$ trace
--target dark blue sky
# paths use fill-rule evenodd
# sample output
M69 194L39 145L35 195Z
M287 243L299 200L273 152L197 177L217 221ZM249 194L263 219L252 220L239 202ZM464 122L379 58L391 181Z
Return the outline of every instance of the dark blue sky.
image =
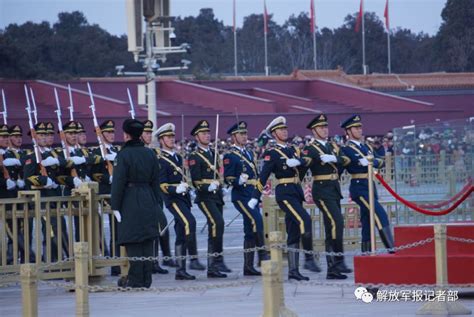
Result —
M125 0L0 0L0 29L11 23L23 23L27 21L39 22L44 20L54 23L59 12L79 10L83 12L90 23L95 23L112 33L118 35L126 33ZM391 28L399 27L408 28L415 32L436 33L442 21L440 14L447 0L390 0L391 14ZM359 0L315 0L317 25L323 27L335 28L342 25L345 15L359 11ZM213 8L217 18L224 21L226 25L232 25L232 0L171 0L172 15L179 16L197 15L200 8L207 7ZM281 24L292 14L298 14L303 11L309 12L310 0L267 0L268 12L273 15L277 23ZM263 13L263 0L237 0L237 24L242 25L243 17L253 13ZM364 0L366 11L375 11L382 20L386 0Z

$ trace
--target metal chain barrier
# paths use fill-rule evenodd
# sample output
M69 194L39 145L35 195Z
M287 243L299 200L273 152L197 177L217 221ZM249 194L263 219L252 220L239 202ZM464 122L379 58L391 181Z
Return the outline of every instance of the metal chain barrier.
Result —
M474 243L474 239L464 238L451 236L447 236L447 239L453 241L459 242L472 244Z
M278 245L277 248L280 248L286 251L301 252L305 254L318 255L323 256L327 255L328 256L347 256L349 255L356 256L370 255L374 253L369 251L367 252L358 251L342 252L337 252L315 251L310 251L297 248L289 248L284 245ZM413 248L427 244L433 242L436 238L429 238L422 240L418 241L404 245L392 248L377 249L374 254L382 254L390 252L394 252L408 249Z
M41 284L57 288L62 288L68 290L83 289L87 289L91 292L151 292L155 293L178 292L196 292L214 289L220 289L234 287L251 286L257 284L260 279L253 279L251 280L245 280L213 284L197 285L186 286L166 287L140 287L136 288L130 287L107 286L95 285L82 286L72 283L45 281L41 281L40 284Z
M92 259L95 260L120 260L139 261L143 261L176 260L180 260L204 258L212 257L216 257L233 254L246 253L259 251L264 250L269 250L269 247L265 246L257 247L245 249L240 249L231 251L227 251L210 253L196 255L170 256L166 256L134 257L100 256L93 256Z

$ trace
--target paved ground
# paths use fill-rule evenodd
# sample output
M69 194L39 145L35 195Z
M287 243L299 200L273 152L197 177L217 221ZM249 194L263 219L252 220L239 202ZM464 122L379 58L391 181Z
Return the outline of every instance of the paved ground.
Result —
M197 281L189 282L178 282L174 280L173 268L169 275L154 275L153 287L163 288L168 287L202 285L245 281L256 281L253 285L214 289L190 292L183 291L175 292L118 293L114 292L96 293L90 294L90 306L91 316L208 316L260 316L263 310L262 290L260 278L243 278L242 273L242 254L233 254L226 257L226 262L233 270L228 279L216 280L208 280L203 272L189 272L198 275ZM354 297L355 286L301 285L285 282L285 298L287 306L300 316L365 316L372 315L397 316L413 316L422 303L416 302L373 302L367 305ZM39 306L40 316L75 316L75 295L62 289L41 284L39 291ZM21 289L17 286L0 289L0 316L21 316ZM230 227L226 228L225 239L226 250L237 250L242 248L242 220L240 216ZM200 252L205 254L207 231L201 234L200 231L206 220L197 208L194 212L198 223L198 237ZM324 273L315 274L302 270L302 273L308 275L313 282L326 282ZM229 203L225 210L225 219L227 224L237 213ZM474 298L459 300L474 312ZM116 286L116 278L108 277L101 285ZM353 283L353 274L349 274L349 279L343 283ZM352 266L352 258L347 258L348 265ZM321 264L325 272L325 260Z

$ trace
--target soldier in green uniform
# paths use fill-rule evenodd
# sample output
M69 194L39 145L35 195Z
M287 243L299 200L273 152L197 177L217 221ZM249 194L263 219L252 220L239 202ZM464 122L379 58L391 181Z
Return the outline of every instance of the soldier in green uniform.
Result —
M165 217L160 217L158 225L161 233L154 242L154 255L157 256L159 255L159 246L161 246L163 256L171 257L170 242L170 237L169 230L162 232L168 225L167 218ZM152 120L147 120L143 122L144 124L144 130L141 138L145 145L151 149L155 152L159 159L161 155L160 149L152 146L152 135L154 126ZM158 261L155 261L153 267L153 273L166 274L168 273L168 270L161 268ZM163 265L171 267L175 267L178 265L171 259L163 260ZM162 209L163 209L163 204L161 205Z
M197 149L189 155L189 166L193 185L196 189L196 197L195 202L204 214L207 220L208 228L208 253L219 253L223 252L223 240L224 228L223 209L224 205L222 189L220 179L218 159L214 167L215 155L220 155L209 148L210 138L210 130L208 121L202 120L195 125L191 132L198 144ZM208 257L208 267L207 276L211 278L224 278L228 276L221 272L232 272L225 264L222 256L216 257Z
M324 114L320 114L313 119L306 127L312 131L315 140L305 147L303 152L313 176L312 193L313 199L316 204L323 215L325 230L325 248L326 252L343 252L343 236L344 222L341 210L341 203L342 195L339 181L340 173L346 165L350 164L350 159L344 155L338 146L333 142L329 142L327 138L329 134L327 116ZM348 273L353 272L345 265L343 256L326 256L328 267L326 279L345 279L348 277L341 273Z
M10 198L16 198L18 194L18 190L24 190L25 186L23 175L23 167L26 157L29 153L27 150L21 149L22 143L22 129L20 125L15 125L8 128L9 140L9 146L3 156L3 164L7 171L10 180L16 183L16 187L13 188L13 184L9 184L11 189L7 191L7 196ZM19 229L18 234L18 244L20 255L20 260L23 264L25 261L25 248L26 244L24 239L25 235L25 224L24 219L20 218L18 222ZM29 255L29 262L35 262L35 255L32 249L32 238L33 220L32 218L28 220L29 246L30 246ZM10 250L10 244L11 240L9 240L8 250ZM21 209L23 207L19 204L17 208ZM8 227L12 228L10 223Z
M128 257L150 257L153 253L153 241L159 233L157 225L158 221L158 214L163 212L160 204L159 163L158 159L153 151L145 147L140 138L144 128L143 122L133 119L126 119L123 124L124 138L126 142L122 150L118 153L114 168L114 180L112 184L111 199L112 209L119 212L121 216L121 222L119 222L119 229L118 244L125 246ZM132 287L150 287L152 280L152 261L130 261L130 266L127 278L119 281L119 286Z
M92 150L93 155L101 156L103 160L98 164L92 166L92 179L99 183L99 195L111 194L111 187L113 176L113 163L120 148L113 145L115 138L115 123L111 120L105 120L100 126L102 137L104 143L103 145L105 149L105 157L102 157L102 152L100 147L97 147ZM118 235L117 224L113 216L109 215L110 237L110 255L115 256L120 256L120 249L118 244L113 241L113 232L115 232L115 240L117 240ZM117 276L120 274L120 266L113 266L111 270L111 276Z
M61 189L57 182L58 173L60 168L66 166L66 161L53 149L48 146L54 143L54 125L39 122L35 127L39 149L41 153L41 157L37 158L35 152L28 155L25 162L24 171L24 176L27 190L39 190L42 197L61 196ZM50 217L52 230L51 235L52 254L50 255L43 251L43 260L45 260L50 256L52 261L60 260L63 257L58 258L58 248L59 242L57 217ZM62 232L61 243L63 249L66 255L68 255L68 246L66 232L66 224L63 217L61 217ZM42 217L43 241L43 249L46 250L46 221ZM56 208L56 204L52 203L50 205L51 211ZM53 137L51 137L51 130L53 133Z
M0 155L1 165L0 167L2 170L0 182L0 198L11 198L11 193L15 190L16 186L16 181L10 178L8 170L4 164L5 155L9 144L9 137L8 126L4 124L0 124ZM7 251L7 263L11 264L13 260L13 257L18 257L18 255L13 255L13 240L12 219L6 221L6 229L8 238ZM11 210L11 205L6 205L7 210Z

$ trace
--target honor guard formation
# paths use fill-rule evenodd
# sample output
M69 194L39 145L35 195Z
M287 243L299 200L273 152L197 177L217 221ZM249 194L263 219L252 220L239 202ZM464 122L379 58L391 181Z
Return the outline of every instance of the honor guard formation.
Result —
M34 122L29 111L30 129L28 133L33 139L33 149L23 149L22 144L23 131L21 126L0 124L0 156L3 173L0 193L2 198L16 198L19 190L38 190L43 197L71 195L72 190L88 182L98 182L100 194L112 194L106 201L114 212L110 216L110 245L104 245L104 255L120 256L119 246L124 246L129 257L157 257L160 251L166 259L161 265L175 269L175 280L192 280L196 278L190 271L207 271L207 278L226 278L231 269L226 265L224 255L225 224L223 215L225 202L229 201L243 218L243 247L251 252L244 252L243 274L247 276L260 276L259 266L262 260L269 260L269 251L265 249L263 224L260 201L272 176L275 198L280 209L284 212L288 247L288 279L309 280L300 270L298 249L304 251L303 269L318 273L322 270L313 255L313 223L308 212L303 206L305 199L301 181L309 171L312 177L311 194L324 219L325 249L328 253L343 253L343 216L341 212L341 175L345 170L351 175L350 196L360 207L362 228L362 251L371 251L370 238L368 176L369 155L374 156L374 168L381 168L384 162L374 149L363 141L362 118L355 114L341 124L349 141L342 147L329 139L328 120L326 114L319 114L306 125L314 137L303 146L288 144L288 129L286 119L280 116L271 121L259 137L264 149L259 155L249 146L247 122L238 121L226 130L231 144L226 151L219 151L217 139L211 144L211 135L217 132L206 119L198 121L190 132L196 146L186 152L183 143L177 142L174 123L164 123L155 130L151 120L125 119L122 127L124 144L117 147L115 140L116 127L114 121L106 120L98 124L94 113L94 120L99 146L87 147L88 142L83 123L73 120L63 123L58 116L58 128L51 122ZM119 279L118 285L130 287L150 287L153 273L167 274L168 270L161 267L158 261L130 261L128 276ZM69 257L67 233L58 239L58 226L66 227L65 217L51 217L50 228L43 222L42 237L46 236L46 227L51 229L51 254L46 254L44 237L42 254L43 260L58 261L58 255ZM196 219L192 212L199 209L207 221L207 253L212 254L204 264L198 260ZM385 247L393 248L393 240L387 215L375 194L375 222ZM343 256L327 255L326 279L345 279L352 270L346 264ZM26 244L22 232L18 232L18 254L13 254L12 239L8 241L7 262L11 264L14 256L24 262ZM176 235L174 250L176 261L171 260L170 228L174 228ZM79 241L79 218L74 217L74 240ZM30 239L34 225L31 220L29 225L20 224L20 229L28 228ZM56 133L61 137L61 147L53 147ZM120 266L111 269L111 275L120 275ZM173 216L171 222L167 222L166 211ZM30 261L34 262L35 254L30 250Z

